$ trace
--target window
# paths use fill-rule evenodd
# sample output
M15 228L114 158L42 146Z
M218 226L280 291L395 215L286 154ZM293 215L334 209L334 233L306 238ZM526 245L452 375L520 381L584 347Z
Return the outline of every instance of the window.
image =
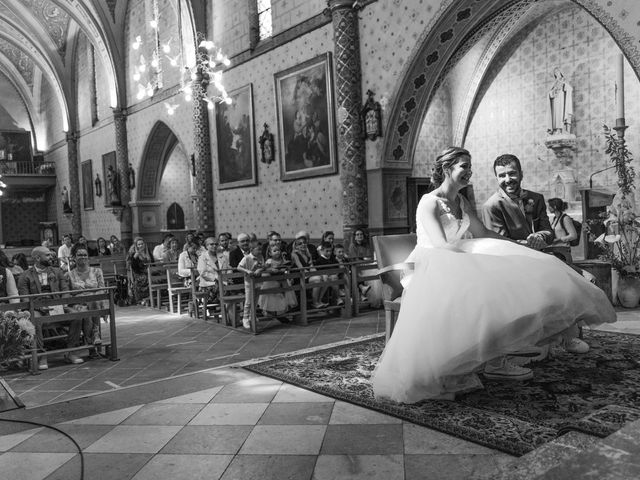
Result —
M257 12L259 32L259 40L263 40L271 36L272 36L272 23L271 0L257 0Z

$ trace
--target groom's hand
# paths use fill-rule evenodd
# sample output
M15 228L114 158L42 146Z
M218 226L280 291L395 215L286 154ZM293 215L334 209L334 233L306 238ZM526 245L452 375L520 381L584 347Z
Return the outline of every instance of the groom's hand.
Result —
M545 247L547 246L546 242L541 234L535 233L533 233L528 236L526 240L528 246L536 250L540 250Z

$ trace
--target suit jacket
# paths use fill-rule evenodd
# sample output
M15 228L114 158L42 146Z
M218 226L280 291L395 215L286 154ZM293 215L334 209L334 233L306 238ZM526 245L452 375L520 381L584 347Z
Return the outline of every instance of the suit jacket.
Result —
M237 268L238 265L245 255L239 247L236 247L229 252L229 263L230 267L235 268Z
M522 211L517 201L509 197L502 189L498 189L485 203L482 210L483 221L486 227L502 235L515 240L525 240L532 233L541 233L548 245L553 241L553 232L548 218L545 199L541 194L523 189L521 194L526 213Z
M41 285L38 274L33 266L21 273L19 278L17 287L20 295L25 295L42 293ZM69 290L69 283L62 270L57 267L48 267L44 270L47 272L48 281L52 292L60 292Z

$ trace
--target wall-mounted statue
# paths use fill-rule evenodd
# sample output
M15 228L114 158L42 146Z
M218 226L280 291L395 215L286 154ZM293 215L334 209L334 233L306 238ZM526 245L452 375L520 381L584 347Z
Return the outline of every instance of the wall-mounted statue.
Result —
M67 186L63 186L61 193L61 199L63 208L63 212L64 214L68 214L72 213L72 209L70 203L69 192L66 187Z
M121 205L120 195L120 191L119 176L118 172L114 169L112 165L109 165L107 172L107 187L110 201L111 205Z
M560 69L556 67L554 70L554 76L555 80L548 94L549 102L548 133L552 135L557 134L570 134L573 116L572 89L571 85L566 81Z

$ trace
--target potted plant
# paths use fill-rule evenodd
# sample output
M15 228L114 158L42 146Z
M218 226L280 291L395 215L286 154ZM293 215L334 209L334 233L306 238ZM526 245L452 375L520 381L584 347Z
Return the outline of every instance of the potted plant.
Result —
M35 335L35 326L31 323L29 312L23 312L8 311L4 312L0 312L0 370L7 368L12 361L16 361L24 354L26 350L30 349Z
M640 299L640 218L636 212L634 193L635 170L630 164L633 157L627 148L623 137L619 137L615 134L605 124L604 129L606 144L605 154L607 153L615 167L618 178L618 191L604 218L600 220L604 227L604 232L593 241L602 248L601 258L611 263L613 270L618 274L617 294L619 301L623 306L631 308L637 306Z

